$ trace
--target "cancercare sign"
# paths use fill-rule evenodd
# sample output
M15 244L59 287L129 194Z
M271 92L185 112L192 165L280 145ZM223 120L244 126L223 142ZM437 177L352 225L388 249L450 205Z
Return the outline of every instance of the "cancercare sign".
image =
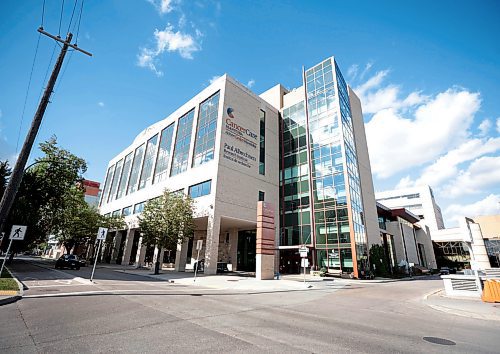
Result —
M223 157L228 160L249 168L252 168L257 160L255 149L257 149L258 141L258 137L257 133L236 122L237 113L233 108L229 107L226 110L224 120L224 131L227 136L231 138L226 142L224 142L223 149Z

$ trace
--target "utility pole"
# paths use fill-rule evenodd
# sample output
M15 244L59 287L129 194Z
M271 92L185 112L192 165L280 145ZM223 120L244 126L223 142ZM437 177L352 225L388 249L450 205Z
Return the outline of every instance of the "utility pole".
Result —
M41 27L37 31L59 42L63 43L61 50L51 75L32 122L31 126L13 170L6 189L0 203L0 232L2 232L9 213L22 180L24 169L30 154L34 142L40 126L58 76L62 66L64 59L69 47L70 47L87 55L92 56L92 54L81 49L75 44L70 44L73 36L72 33L68 33L65 41L58 36L54 36L47 32Z

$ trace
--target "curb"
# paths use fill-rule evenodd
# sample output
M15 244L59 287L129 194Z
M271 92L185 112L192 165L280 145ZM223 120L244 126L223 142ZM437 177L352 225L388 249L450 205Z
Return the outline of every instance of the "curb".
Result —
M12 296L2 299L0 299L0 306L1 306L16 302L22 298L24 294L24 287L23 285L11 271L6 267L9 271L11 273L12 277L16 282L18 286L19 290L17 295Z

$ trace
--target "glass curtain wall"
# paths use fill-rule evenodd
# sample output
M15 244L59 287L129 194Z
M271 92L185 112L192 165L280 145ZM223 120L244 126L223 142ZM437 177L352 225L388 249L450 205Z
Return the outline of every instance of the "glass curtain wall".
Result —
M170 158L171 152L172 139L174 128L174 123L169 125L169 126L162 130L159 149L155 169L153 183L156 183L166 179L168 177L167 170Z
M122 171L123 163L123 159L122 159L117 162L114 173L111 186L110 191L108 198L108 202L110 202L116 199L116 195L118 187L119 181Z
M109 167L107 171L102 197L100 205L103 205L107 203L107 202L112 181L113 172L115 167L115 165L113 165L113 166Z
M132 165L131 172L128 185L127 194L131 194L137 190L138 179L140 171L140 168L144 151L144 144L135 149L134 158Z
M132 159L133 153L131 152L125 156L122 172L116 197L116 199L118 199L125 195L126 189L127 184L130 172L132 161Z
M176 139L174 149L171 171L170 175L174 176L187 170L188 164L188 159L190 143L191 140L192 126L194 115L194 109L185 115L178 120Z
M193 160L193 167L198 166L210 161L214 158L214 150L217 124L219 95L219 91L217 93L202 103L201 103L198 115L198 120L196 138Z
M282 205L280 209L280 245L285 246L291 246L311 243L311 214L309 190L309 173L308 168L306 126L305 105L303 101L283 110L282 140L283 154L281 163L280 186L280 190Z
M151 182L152 172L154 162L155 158L155 154L157 150L157 145L158 135L156 135L149 139L146 146L146 150L142 169L141 174L139 180L139 184L138 188L139 190L145 187Z
M259 156L259 174L264 175L265 175L265 134L266 120L266 116L265 111L261 110L260 111L260 138L259 145L260 149Z

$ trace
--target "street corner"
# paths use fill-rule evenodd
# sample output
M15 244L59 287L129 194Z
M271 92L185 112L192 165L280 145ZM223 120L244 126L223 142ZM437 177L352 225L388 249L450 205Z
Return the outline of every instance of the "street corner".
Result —
M19 290L0 290L0 306L1 306L16 302L22 298L24 293L24 285L13 275L12 274L12 279L17 283L18 289Z

